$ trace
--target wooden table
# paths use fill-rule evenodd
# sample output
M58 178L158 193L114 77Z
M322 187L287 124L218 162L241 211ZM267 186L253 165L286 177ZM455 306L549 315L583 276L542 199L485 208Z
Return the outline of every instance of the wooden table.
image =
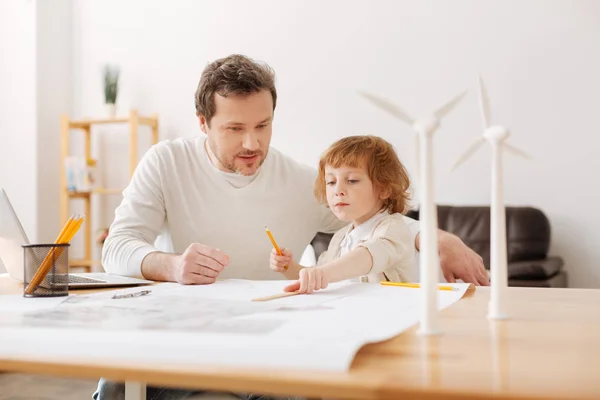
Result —
M415 327L388 341L365 346L358 353L348 373L305 372L272 370L249 370L178 365L152 365L135 363L116 365L98 362L82 363L71 360L11 359L0 358L0 370L27 373L86 378L104 377L112 380L145 382L149 385L159 385L284 395L296 395L342 399L464 399L485 398L506 399L593 399L600 399L600 290L578 289L509 288L511 320L493 323L486 318L489 288L479 288L474 292L470 292L460 301L442 312L443 335L433 337L418 336ZM22 293L22 287L0 276L0 293Z

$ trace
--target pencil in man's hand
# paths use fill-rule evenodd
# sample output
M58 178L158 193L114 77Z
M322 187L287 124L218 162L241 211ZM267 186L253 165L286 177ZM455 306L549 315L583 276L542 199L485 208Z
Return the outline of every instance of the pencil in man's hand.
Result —
M283 255L273 236L271 232L268 228L269 227L265 226L265 230L273 246L277 252L279 256ZM287 265L283 268L288 269L288 267Z

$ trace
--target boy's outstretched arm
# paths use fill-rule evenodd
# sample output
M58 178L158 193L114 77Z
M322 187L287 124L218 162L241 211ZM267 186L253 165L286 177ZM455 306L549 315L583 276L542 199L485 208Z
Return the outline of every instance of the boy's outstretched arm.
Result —
M328 284L366 275L371 271L373 264L373 260L370 251L363 247L359 247L340 257L325 264L316 267L304 268L300 266L301 270L297 271L299 276L297 281L285 287L284 291L298 291L301 293L311 293L318 290L327 288Z
M344 255L325 264L316 268L321 268L327 278L328 283L333 283L366 275L371 271L373 264L373 259L369 250L363 247L359 247Z

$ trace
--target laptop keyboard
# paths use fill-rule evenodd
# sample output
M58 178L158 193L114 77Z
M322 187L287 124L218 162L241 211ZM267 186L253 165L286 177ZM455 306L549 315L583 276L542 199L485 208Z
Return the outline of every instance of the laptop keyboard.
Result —
M73 275L68 275L68 283L105 283L106 281L104 280L84 277ZM53 279L54 283L66 283L66 280L67 276L63 275L55 275Z

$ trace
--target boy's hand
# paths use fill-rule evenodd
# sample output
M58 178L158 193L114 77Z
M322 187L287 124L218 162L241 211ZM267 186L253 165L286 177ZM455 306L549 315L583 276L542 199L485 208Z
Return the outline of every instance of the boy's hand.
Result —
M313 267L309 268L303 268L299 273L299 280L285 287L283 291L290 292L298 291L300 293L310 293L327 287L329 279L325 271L319 267Z
M277 251L273 248L271 252L270 259L270 268L274 271L282 273L286 271L286 267L291 263L292 259L292 253L290 250L283 248L280 249L283 255L278 255Z

